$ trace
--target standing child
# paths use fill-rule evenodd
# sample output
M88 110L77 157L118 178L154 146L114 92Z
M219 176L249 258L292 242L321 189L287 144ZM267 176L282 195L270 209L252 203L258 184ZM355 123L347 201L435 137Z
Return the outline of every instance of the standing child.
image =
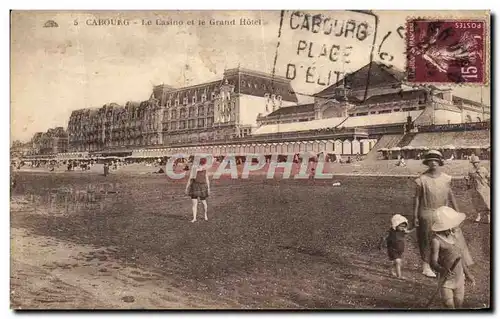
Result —
M432 228L435 234L432 240L431 253L431 266L440 276L442 284L440 288L442 299L445 307L453 309L462 307L465 291L465 280L469 280L473 286L476 282L469 270L467 260L469 258L464 255L463 242L462 244L453 233L455 228L459 226L466 218L465 214L456 212L455 210L449 207L444 206L436 209L436 216ZM454 269L450 269L458 257L460 260Z
M208 222L208 217L207 212L208 208L206 199L210 196L210 183L208 175L206 168L207 160L206 158L201 158L199 166L194 165L192 166L188 182L186 186L186 194L191 197L192 201L192 206L193 218L190 222L196 222L197 218L197 214L198 200L202 202L204 209L204 217Z
M393 262L392 275L398 278L403 278L401 269L402 265L402 257L405 250L405 240L406 234L410 233L415 229L409 230L407 229L408 225L408 219L398 213L391 218L391 227L388 232L388 235L381 240L380 250L384 241L385 241L387 245L387 250L389 259Z

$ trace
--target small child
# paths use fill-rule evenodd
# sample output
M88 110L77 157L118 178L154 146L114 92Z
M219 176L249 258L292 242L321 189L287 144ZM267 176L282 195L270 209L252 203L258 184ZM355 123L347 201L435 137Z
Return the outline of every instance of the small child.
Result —
M435 234L432 240L431 253L431 267L439 273L441 283L440 290L444 305L448 308L461 308L464 300L465 290L465 281L467 280L474 286L475 280L468 267L472 262L471 256L467 256L465 237L456 235L459 226L466 218L465 214L456 212L455 210L449 207L443 206L436 210L435 220L432 226L432 230ZM454 263L459 257L460 260L454 269L450 269Z
M408 225L408 220L403 216L399 214L395 214L391 219L391 227L388 232L387 236L383 237L379 246L381 250L384 240L387 245L387 250L389 259L393 262L392 275L398 278L403 278L401 270L402 262L402 256L405 250L405 235L412 232L416 229L409 230L407 229Z

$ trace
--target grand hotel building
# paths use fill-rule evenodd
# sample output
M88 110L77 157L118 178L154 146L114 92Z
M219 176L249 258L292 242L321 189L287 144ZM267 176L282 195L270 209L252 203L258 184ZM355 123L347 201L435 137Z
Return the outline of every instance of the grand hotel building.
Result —
M76 110L72 112L68 125L70 151L97 151L107 149L118 149L169 145L226 140L250 135L257 125L257 119L281 108L297 104L297 99L287 79L259 72L238 68L226 70L221 80L178 89L167 85L159 85L155 87L149 100L141 102L128 102L124 107L114 103L105 105L101 108Z

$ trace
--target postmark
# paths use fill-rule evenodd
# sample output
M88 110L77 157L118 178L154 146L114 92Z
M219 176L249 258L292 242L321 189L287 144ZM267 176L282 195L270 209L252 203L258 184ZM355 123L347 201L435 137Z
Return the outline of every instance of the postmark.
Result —
M407 40L406 73L408 82L413 83L486 84L488 80L488 48L487 44L488 24L485 19L441 19L413 18L407 20L406 30Z
M348 11L312 11L286 10L281 12L277 46L275 54L272 74L283 77L291 81L296 94L307 95L316 93L339 81L347 74L352 72L369 63L373 60L375 43L377 37L378 17L370 12Z

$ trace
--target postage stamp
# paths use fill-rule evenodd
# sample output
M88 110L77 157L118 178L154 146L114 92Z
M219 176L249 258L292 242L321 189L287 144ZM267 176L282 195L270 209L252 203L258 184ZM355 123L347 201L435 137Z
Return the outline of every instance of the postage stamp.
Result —
M448 19L444 20L419 18L407 20L407 81L414 83L483 83L487 82L487 67L486 42L488 26L486 20L478 19Z

